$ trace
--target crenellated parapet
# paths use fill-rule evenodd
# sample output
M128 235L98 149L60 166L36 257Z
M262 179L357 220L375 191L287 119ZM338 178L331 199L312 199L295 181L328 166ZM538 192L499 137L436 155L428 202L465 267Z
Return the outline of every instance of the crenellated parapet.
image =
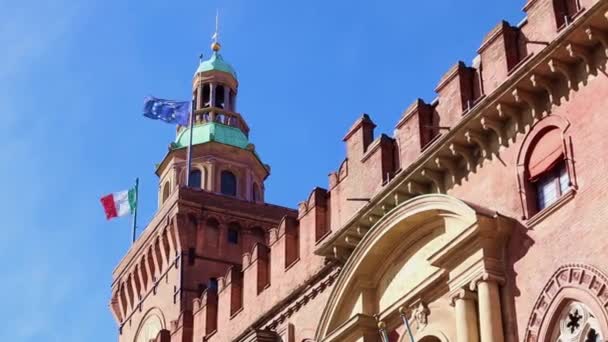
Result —
M194 336L210 336L216 332L217 328L218 306L218 296L217 289L209 288L204 290L200 298L196 298L193 303L193 313L195 321L193 325L194 327Z
M327 288L328 284L325 278L334 267L322 257L314 255L314 246L326 236L327 218L328 201L325 189L314 189L308 199L300 205L298 218L288 215L284 216L276 227L270 229L267 243L258 242L248 251L243 254L242 265L232 265L223 276L218 278L218 289L206 288L200 297L194 300L193 307L194 331L196 336L204 336L211 341L221 341L234 339L236 334L245 333L249 327L256 327L260 329L274 317L274 310L278 310L286 299L296 293L306 294L304 289L317 288L315 295ZM300 306L307 303L300 301Z
M299 204L298 213L298 220L301 221L303 226L311 227L312 231L314 232L314 236L308 237L309 233L305 238L306 240L315 242L321 239L330 232L329 211L329 198L327 190L318 187L312 190L307 200Z
M595 0L580 1L580 5L564 7L559 0L530 0L525 8L529 16L516 26L502 21L486 35L471 66L459 61L443 75L436 88L437 98L429 104L419 98L405 111L397 124L394 136L396 161L394 176L379 187L373 187L379 168L378 163L355 163L370 145L374 125L367 115L357 121L346 136L347 160L340 167L340 171L330 175L330 211L332 235L321 243L316 252L340 261L345 261L366 232L385 215L401 203L411 198L428 193L448 193L484 165L500 159L501 152L515 142L519 134L526 134L535 123L551 114L554 108L569 100L571 93L584 86L605 69L608 52L608 3Z

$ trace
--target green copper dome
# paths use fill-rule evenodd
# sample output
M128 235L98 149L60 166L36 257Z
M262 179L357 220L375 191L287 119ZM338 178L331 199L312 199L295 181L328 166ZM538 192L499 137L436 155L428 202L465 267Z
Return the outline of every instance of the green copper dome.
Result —
M231 65L225 61L221 55L216 51L214 51L210 59L201 62L196 72L196 73L200 73L210 71L220 71L224 72L229 73L235 78L237 77L235 69Z
M248 146L249 142L248 139L240 129L215 122L209 122L194 126L193 145L206 143L213 141L232 146L244 149ZM172 145L173 148L182 148L188 146L190 137L190 129L188 128L181 131Z

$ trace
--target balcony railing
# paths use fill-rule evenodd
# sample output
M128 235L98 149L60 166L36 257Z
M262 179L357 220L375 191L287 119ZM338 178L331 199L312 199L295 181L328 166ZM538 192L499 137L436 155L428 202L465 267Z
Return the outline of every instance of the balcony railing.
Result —
M208 108L199 109L194 111L194 123L199 124L211 122L215 122L240 129L247 137L250 129L239 113L234 112L225 110L220 108L214 108L210 107ZM182 126L178 126L177 131L179 132L187 127Z

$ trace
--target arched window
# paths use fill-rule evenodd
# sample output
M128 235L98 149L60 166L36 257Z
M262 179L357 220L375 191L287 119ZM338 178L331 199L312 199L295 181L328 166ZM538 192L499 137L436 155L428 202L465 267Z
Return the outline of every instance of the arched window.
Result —
M560 130L556 127L551 127L537 137L536 142L532 148L528 153L528 157L526 163L527 177L534 191L535 203L535 211L539 211L544 209L554 203L558 199L569 189L570 183L564 159L564 153L563 142Z
M225 195L234 196L236 196L237 192L237 182L236 177L232 172L225 170L221 172L221 193Z
M232 244L237 244L239 243L239 239L240 227L238 223L231 223L228 228L228 242Z
M557 116L541 120L534 126L524 140L518 158L518 180L524 213L524 218L528 219L550 207L555 207L554 204L559 203L564 196L573 194L571 190L576 188L574 177L574 164L572 158L572 151L571 142L566 133L569 124L563 119Z
M260 191L259 187L257 183L255 183L253 184L252 193L252 200L253 202L257 202L260 201Z
M567 304L559 314L554 324L551 335L550 341L563 342L569 341L578 342L597 342L604 341L602 333L600 329L599 323L596 317L587 306L579 302L574 301Z
M162 196L162 203L164 203L168 198L170 194L170 184L171 183L167 182L163 185Z
M192 169L189 176L189 187L199 189L203 188L202 187L202 172L198 169Z

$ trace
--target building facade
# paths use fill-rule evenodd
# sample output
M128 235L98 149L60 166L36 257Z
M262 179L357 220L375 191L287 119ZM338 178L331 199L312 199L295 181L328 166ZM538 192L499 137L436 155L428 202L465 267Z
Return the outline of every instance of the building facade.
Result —
M484 37L472 66L458 61L438 82L435 101L415 100L397 121L393 136L374 136L374 124L368 115L362 115L345 134L346 158L330 176L327 189L315 188L295 210L264 202L264 181L271 172L249 141L247 123L237 110L238 82L235 70L221 57L219 44L214 42L212 58L201 62L193 78L195 127L178 127L177 137L156 170L159 180L159 209L151 222L114 270L110 306L118 325L120 342L341 341L497 342L608 341L608 198L608 137L608 0L529 0L525 5L526 19L517 25L502 21ZM189 187L185 186L186 149L192 133L193 161Z

